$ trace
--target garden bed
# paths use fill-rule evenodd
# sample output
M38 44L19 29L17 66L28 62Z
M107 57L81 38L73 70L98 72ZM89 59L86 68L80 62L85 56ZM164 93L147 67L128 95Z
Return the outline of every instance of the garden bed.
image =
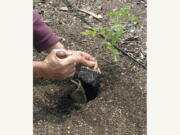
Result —
M87 26L75 12L69 12L60 11L59 8L67 6L60 0L34 0L34 10L39 12L45 21L61 39L61 41L68 49L85 51L96 57L102 72L101 82L98 89L99 93L85 104L81 104L75 103L68 95L78 87L68 79L63 81L48 80L44 79L40 80L34 80L33 97L33 112L34 116L33 120L34 128L34 135L46 134L51 135L59 135L63 134L82 135L88 134L97 135L111 134L124 135L146 135L146 70L128 57L121 54L119 62L113 62L111 54L102 43L102 38L95 38L84 36L80 34ZM146 1L142 0L71 0L73 4L79 8L88 10L96 14L99 14L103 16L102 22L86 14L81 13L84 19L94 26L98 27L108 23L107 17L105 15L110 12L118 10L123 7L127 7L131 9L133 14L139 18L141 22L140 24L128 24L126 28L126 32L123 38L124 42L121 46L129 55L134 57L138 61L146 63ZM39 54L34 50L33 60L43 60L47 53L45 52Z

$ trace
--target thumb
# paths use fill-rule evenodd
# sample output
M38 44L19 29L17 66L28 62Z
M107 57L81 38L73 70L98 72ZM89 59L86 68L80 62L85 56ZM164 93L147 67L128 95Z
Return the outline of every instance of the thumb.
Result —
M62 59L67 57L69 55L65 52L67 51L61 50L60 50L56 52L56 55L57 57Z
M67 58L62 59L62 62L65 64L63 65L68 65L72 64L76 65L77 60L78 61L76 57L76 56L71 55L69 56L65 57Z

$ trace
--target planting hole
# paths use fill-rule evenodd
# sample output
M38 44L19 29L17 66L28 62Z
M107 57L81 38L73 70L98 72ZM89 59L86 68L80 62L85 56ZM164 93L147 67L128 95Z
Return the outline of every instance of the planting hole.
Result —
M77 89L71 94L71 98L77 103L83 104L88 102L89 101L94 99L98 96L99 92L99 88L100 84L101 73L98 72L91 69L87 67L82 67L80 72L78 74L74 80L71 80L71 82L77 85Z
M99 92L99 88L98 87L94 87L91 85L82 81L82 85L85 91L85 93L87 98L87 102L94 99L98 96Z

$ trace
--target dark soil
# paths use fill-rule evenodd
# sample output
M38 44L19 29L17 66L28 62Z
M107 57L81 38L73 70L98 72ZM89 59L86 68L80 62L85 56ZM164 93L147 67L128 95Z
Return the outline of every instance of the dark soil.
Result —
M130 59L126 56L122 55L120 61L116 63L112 62L111 54L102 44L102 39L98 38L93 38L81 35L80 32L84 31L86 24L73 12L67 12L59 11L59 8L65 6L61 0L34 0L34 10L39 12L45 21L61 39L61 41L68 49L86 51L97 58L102 72L102 78L98 95L87 103L85 104L77 104L70 98L69 94L73 92L76 88L76 85L72 83L69 79L63 81L49 80L41 79L43 80L34 80L33 99L34 108L33 112L34 116L33 121L34 128L33 129L34 135L63 135L67 134L76 135L84 135L88 134L97 135L146 135L146 120L146 70ZM125 35L123 38L125 43L120 46L124 49L137 60L146 63L146 0L71 0L74 5L80 8L84 8L98 14L100 14L104 17L102 22L99 21L87 15L82 14L86 20L95 26L100 26L107 23L108 21L105 14L111 11L115 11L123 7L128 7L132 9L133 14L137 16L141 20L141 24L128 24ZM43 60L47 53L43 52L39 54L34 50L33 60Z

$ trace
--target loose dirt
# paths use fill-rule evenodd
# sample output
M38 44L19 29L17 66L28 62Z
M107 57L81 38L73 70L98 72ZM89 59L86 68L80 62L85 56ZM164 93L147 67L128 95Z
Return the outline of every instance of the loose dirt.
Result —
M88 134L97 135L146 135L146 80L146 70L130 59L126 56L122 55L120 61L116 63L113 62L111 54L102 44L102 39L98 38L93 38L81 35L80 32L84 31L86 24L73 12L67 12L59 11L59 8L65 6L61 0L34 0L34 10L39 12L45 21L61 39L61 41L68 49L86 51L97 58L102 72L102 78L99 90L99 94L92 100L85 104L77 104L69 97L69 93L76 89L76 85L72 83L69 79L63 81L49 80L44 79L40 80L34 79L33 97L33 112L34 116L33 121L33 129L34 135L64 135L68 134L73 135L90 135ZM146 0L71 0L74 6L88 10L97 14L101 14L103 17L102 23L95 19L84 14L82 14L83 18L95 26L101 26L108 23L108 19L104 16L109 12L118 10L122 7L129 7L134 15L135 15L141 20L141 24L128 24L125 35L123 39L127 42L121 46L124 49L137 60L146 63ZM38 53L34 50L33 60L43 60L47 54L46 52ZM132 37L136 37L136 40L125 40Z

